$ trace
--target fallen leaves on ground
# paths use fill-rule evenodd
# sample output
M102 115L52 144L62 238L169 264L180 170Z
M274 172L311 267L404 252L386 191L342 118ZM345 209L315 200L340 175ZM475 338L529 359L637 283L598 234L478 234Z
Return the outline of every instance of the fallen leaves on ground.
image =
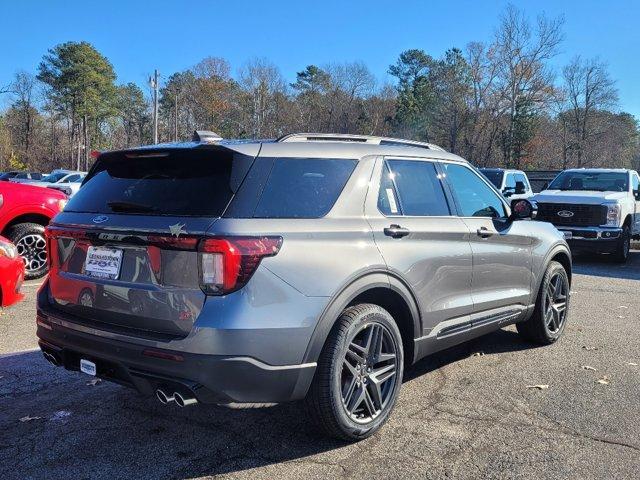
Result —
M632 366L638 366L638 363L632 362L628 362L627 365Z
M608 376L604 376L597 380L597 383L605 385L609 385L610 383L610 379Z
M585 370L594 371L598 370L597 369L591 366L587 365L583 365L581 368Z
M27 414L27 416L20 418L19 421L24 423L25 422L29 422L34 420L38 420L42 418L43 417L35 416L28 416Z
M545 390L549 388L549 385L547 384L539 384L535 385L527 385L526 388L531 389Z
M582 346L582 349L589 351L593 351L598 350L598 347L592 346Z
M480 351L481 352L476 352L471 355L472 356L484 356L485 354L484 352Z

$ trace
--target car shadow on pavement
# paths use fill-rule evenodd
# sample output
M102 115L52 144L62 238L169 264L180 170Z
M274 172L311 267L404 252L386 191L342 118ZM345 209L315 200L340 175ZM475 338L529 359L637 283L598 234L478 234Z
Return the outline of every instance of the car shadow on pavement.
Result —
M610 278L616 278L634 280L640 280L640 250L630 251L629 260L624 264L616 263L611 260L608 255L589 255L585 254L579 255L574 255L573 262L573 273L585 275L596 276Z
M106 382L93 383L90 376L53 367L46 362L38 350L0 356L0 473L3 478L68 478L85 478L98 476L102 478L188 478L237 472L287 462L302 462L307 457L343 447L345 443L324 437L309 426L303 406L298 403L258 409L233 409L211 406L179 407L162 405L154 399L143 398L132 390ZM421 361L406 372L404 383L480 351L486 355L531 348L513 331L501 330L462 345L451 348ZM339 464L313 462L331 476L340 475Z

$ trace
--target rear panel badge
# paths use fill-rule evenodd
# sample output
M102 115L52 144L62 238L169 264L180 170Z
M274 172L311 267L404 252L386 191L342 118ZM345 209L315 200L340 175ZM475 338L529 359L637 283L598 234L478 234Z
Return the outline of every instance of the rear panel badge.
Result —
M92 222L98 224L106 222L108 220L108 216L102 215L98 215L92 219Z

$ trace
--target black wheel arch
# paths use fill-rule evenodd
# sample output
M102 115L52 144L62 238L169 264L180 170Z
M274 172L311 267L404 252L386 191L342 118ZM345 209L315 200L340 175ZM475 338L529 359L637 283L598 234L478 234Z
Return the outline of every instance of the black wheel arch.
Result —
M538 295L539 290L550 262L555 261L559 262L564 268L567 273L570 286L572 282L572 255L568 246L561 244L557 244L547 253L542 264L544 266L540 270L540 277L537 281L535 292L533 292L532 298L534 302Z
M405 358L405 362L414 363L414 339L421 336L422 322L417 301L409 286L401 279L386 270L376 270L362 273L358 276L347 281L332 297L320 316L305 353L304 362L315 362L319 357L331 330L343 310L358 303L372 303L380 306L389 312L397 323L401 333Z

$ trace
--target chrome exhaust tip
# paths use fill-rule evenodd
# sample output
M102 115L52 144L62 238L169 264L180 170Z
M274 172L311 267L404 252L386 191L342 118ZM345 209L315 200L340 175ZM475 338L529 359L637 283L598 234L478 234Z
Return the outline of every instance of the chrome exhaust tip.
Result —
M174 401L175 401L175 399L174 395L169 396L161 389L157 389L155 393L157 398L161 403L165 405Z
M181 407L184 407L192 405L199 403L196 398L190 394L182 394L178 392L174 392L173 396L177 405Z
M48 352L44 351L43 350L43 355L44 357L47 361L55 366L60 366L60 363L56 356Z

